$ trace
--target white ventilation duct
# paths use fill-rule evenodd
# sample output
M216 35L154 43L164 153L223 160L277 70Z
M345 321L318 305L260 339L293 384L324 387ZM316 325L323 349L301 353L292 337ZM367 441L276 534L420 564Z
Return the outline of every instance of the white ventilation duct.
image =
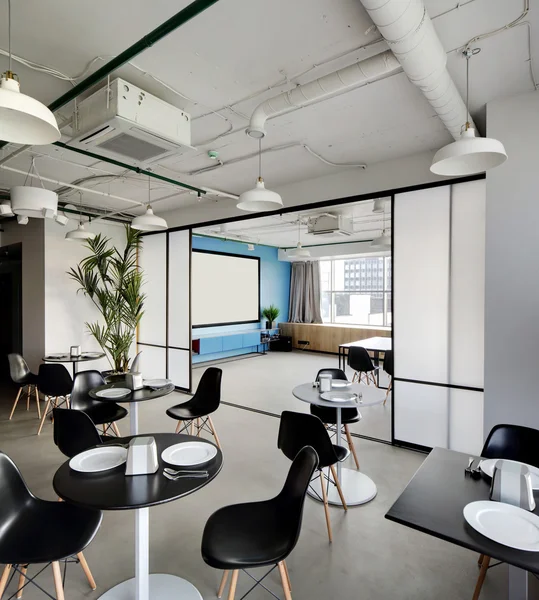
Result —
M391 51L386 51L380 54L353 64L308 83L298 86L291 91L282 93L265 101L256 107L251 117L249 126L246 131L251 137L260 138L266 136L265 123L267 119L307 105L340 92L358 87L395 72L400 68L399 62Z
M461 129L468 119L464 102L446 68L447 56L424 6L423 0L360 0L381 34L385 39L410 81L420 89L454 138L460 139Z

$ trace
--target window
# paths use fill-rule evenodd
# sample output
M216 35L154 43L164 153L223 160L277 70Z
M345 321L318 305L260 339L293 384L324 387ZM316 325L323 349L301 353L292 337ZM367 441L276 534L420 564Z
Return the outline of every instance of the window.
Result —
M321 286L321 310L324 323L330 323L359 325L392 326L391 287L391 257L370 256L361 258L325 260L320 260Z

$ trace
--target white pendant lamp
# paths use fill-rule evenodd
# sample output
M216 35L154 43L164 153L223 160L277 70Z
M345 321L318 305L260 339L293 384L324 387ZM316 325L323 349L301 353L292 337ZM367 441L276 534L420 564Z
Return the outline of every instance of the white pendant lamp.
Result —
M265 188L264 180L261 175L261 139L259 139L259 176L255 188L249 190L241 194L236 208L249 212L259 212L280 209L283 205L282 197L277 193Z
M475 129L471 127L469 115L469 60L473 55L478 53L481 49L473 49L467 48L463 53L466 59L466 104L468 119L460 139L440 149L435 155L430 170L437 175L448 176L465 176L483 172L500 165L508 158L503 144L497 139L476 137Z
M52 112L43 104L37 100L20 92L20 85L17 75L11 71L11 0L8 0L8 29L9 67L7 71L3 73L0 79L0 139L9 142L27 145L45 145L59 140L61 136L56 120Z
M82 193L80 193L79 223L78 224L77 229L67 232L64 238L69 241L85 241L93 239L96 237L96 233L86 230L82 221Z
M371 241L370 246L372 248L383 250L387 250L391 249L391 237L389 231L388 233L385 229L382 231L382 235L375 238Z
M150 177L148 177L148 204L146 212L142 215L135 217L131 223L131 228L142 231L155 231L166 230L168 227L166 220L154 214L151 205L151 190L150 183L151 185Z
M288 252L288 255L294 258L301 259L305 259L311 257L311 252L307 249L302 247L300 238L301 234L301 217L302 216L298 215L298 240L296 248L293 249Z

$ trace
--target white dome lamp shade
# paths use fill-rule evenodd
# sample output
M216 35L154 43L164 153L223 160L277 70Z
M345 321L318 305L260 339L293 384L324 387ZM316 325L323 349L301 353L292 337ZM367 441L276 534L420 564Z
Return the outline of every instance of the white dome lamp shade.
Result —
M472 56L478 53L480 49L473 49L467 48L462 52L466 59L466 107L468 119L459 139L442 148L435 154L430 170L436 175L457 177L481 173L500 165L508 159L503 143L498 140L491 138L476 137L475 129L471 127L469 113L469 61Z
M11 207L13 214L35 218L54 218L57 213L58 197L56 193L47 189L29 186L15 186L10 189Z
M266 189L261 173L261 137L259 140L259 176L255 188L242 193L239 197L237 205L238 209L249 212L259 212L275 210L283 207L283 202L281 196L277 193L270 190Z
M0 79L0 139L8 142L27 145L43 145L52 143L59 140L61 136L56 120L52 112L43 104L37 100L20 92L20 85L17 75L12 72L11 67L11 0L8 0L8 33L9 55L9 69L3 73Z
M69 241L84 241L92 239L96 237L96 233L86 230L83 223L79 222L77 229L67 232L64 238Z
M391 250L391 235L384 229L381 235L373 239L370 244L370 247L374 249L385 250Z
M293 249L288 252L288 256L301 260L311 257L311 252L307 249L302 247L301 240L301 215L298 215L298 240L296 248Z
M168 227L166 220L154 214L151 204L151 180L148 175L148 205L145 213L134 218L131 223L131 228L142 231L159 231L166 230Z

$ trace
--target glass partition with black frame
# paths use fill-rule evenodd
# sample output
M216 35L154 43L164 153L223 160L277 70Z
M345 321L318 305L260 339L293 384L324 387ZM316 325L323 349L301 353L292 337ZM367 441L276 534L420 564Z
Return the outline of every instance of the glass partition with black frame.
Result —
M323 323L338 324L390 327L392 323L391 288L391 256L370 256L354 256L320 261L321 283L321 304Z

